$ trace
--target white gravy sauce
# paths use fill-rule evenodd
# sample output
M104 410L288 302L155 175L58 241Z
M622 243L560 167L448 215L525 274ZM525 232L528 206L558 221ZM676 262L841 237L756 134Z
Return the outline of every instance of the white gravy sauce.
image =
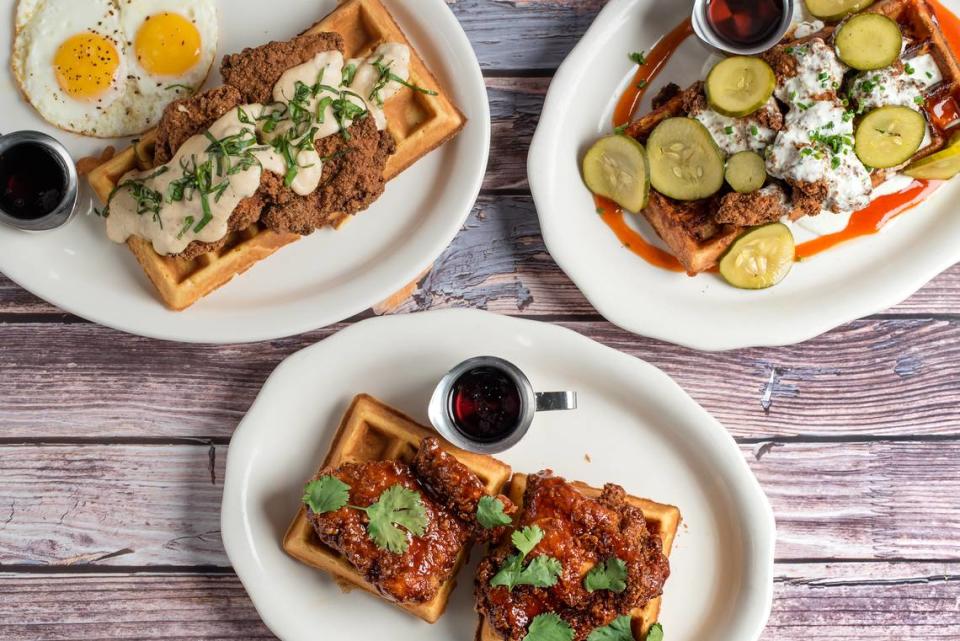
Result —
M340 51L322 52L308 62L285 71L273 89L274 105L250 104L232 110L216 121L205 134L188 138L168 164L145 172L132 171L122 177L108 205L107 234L112 241L123 244L133 235L149 240L159 255L181 254L192 241L215 242L226 236L230 216L242 200L256 194L264 170L286 177L290 188L299 195L307 195L319 188L324 161L317 152L314 142L348 129L355 118L372 116L380 132L387 127L383 104L399 91L409 79L410 50L405 44L387 43L379 46L369 58L345 61ZM287 159L287 155L296 163L295 169ZM196 189L198 182L207 188Z

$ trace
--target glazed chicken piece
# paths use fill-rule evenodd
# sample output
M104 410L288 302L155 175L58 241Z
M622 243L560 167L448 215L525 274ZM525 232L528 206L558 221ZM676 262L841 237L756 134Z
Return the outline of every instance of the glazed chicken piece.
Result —
M608 483L597 500L585 497L567 482L548 471L529 477L519 527L537 525L545 535L528 556L528 560L544 554L559 560L563 568L556 585L546 588L519 585L510 590L503 586L491 587L491 580L515 551L507 539L479 564L476 580L477 610L506 641L522 641L534 616L550 612L556 613L575 630L574 641L582 641L594 630L659 596L669 572L669 564L663 553L660 539L648 531L642 511L626 504L626 494L622 487ZM627 568L626 589L618 593L611 590L587 591L583 580L591 569L614 557L625 561Z
M387 598L404 603L420 603L432 600L455 571L459 554L484 530L476 522L475 514L478 501L484 493L482 483L471 471L454 457L442 450L437 439L429 438L423 440L412 467L397 461L380 461L365 463L348 463L334 469L322 469L314 479L332 475L350 487L348 505L335 511L318 514L308 508L308 518L321 541L339 553ZM365 512L349 506L367 507L377 502L385 491L396 484L418 493L425 509L427 524L423 535L415 536L406 530L407 550L401 554L377 547L368 532L369 518ZM513 505L507 501L507 509Z

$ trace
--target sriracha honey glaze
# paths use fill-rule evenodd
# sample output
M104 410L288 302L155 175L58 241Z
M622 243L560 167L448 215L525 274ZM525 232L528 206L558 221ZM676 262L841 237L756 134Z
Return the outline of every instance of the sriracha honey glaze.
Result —
M845 230L797 245L797 260L809 258L849 240L877 233L891 220L915 207L931 196L944 182L938 181L915 180L909 187L898 193L879 197L866 208L853 213ZM691 22L688 18L661 40L648 55L645 64L641 65L633 81L621 97L614 113L613 124L616 128L630 122L650 83L660 72L681 44L693 33ZM675 257L650 243L626 224L621 209L608 200L595 196L597 212L625 246L653 266L673 271L683 271ZM933 10L951 50L955 52L960 51L960 19L942 4L940 0L926 0ZM942 130L955 125L960 118L960 107L955 96L948 96L927 106L935 127ZM722 21L724 13L723 4L734 16L741 4L755 6L758 2L735 0L713 0L709 10L717 14L712 20ZM760 6L770 3L783 9L782 0L759 0ZM749 33L753 27L742 25L730 27Z

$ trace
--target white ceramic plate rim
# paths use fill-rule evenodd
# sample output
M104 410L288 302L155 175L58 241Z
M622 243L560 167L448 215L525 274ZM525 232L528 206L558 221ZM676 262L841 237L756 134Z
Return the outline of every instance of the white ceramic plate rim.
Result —
M571 111L576 109L573 88L589 60L621 26L629 15L651 0L611 0L600 13L586 34L561 65L550 86L528 158L528 177L547 249L556 262L604 317L627 331L704 351L718 351L751 347L772 347L796 344L811 339L846 323L887 309L905 300L942 272L960 261L960 225L943 225L923 236L923 246L917 246L908 261L898 258L899 269L885 265L860 282L862 286L844 288L841 296L825 292L822 305L792 305L780 302L781 322L752 322L745 311L720 314L705 297L701 306L688 316L679 318L667 300L656 301L642 309L624 304L624 297L643 293L613 290L601 280L593 266L596 260L566 229L565 220L582 212L571 212L558 185L558 144ZM934 204L927 201L904 217L913 217ZM643 263L636 271L659 269ZM842 246L830 252L843 252L849 248ZM654 45L637 42L637 47ZM852 245L869 239L848 242Z
M314 363L330 362L365 349L371 336L411 336L414 329L429 329L429 335L465 327L482 328L497 337L515 337L526 345L538 340L548 346L551 353L575 354L578 359L595 359L616 380L629 381L647 397L655 397L671 408L671 422L698 446L710 452L718 474L717 481L729 486L732 504L740 511L739 523L749 559L743 561L743 587L734 613L724 613L734 618L729 624L733 639L753 641L761 636L772 607L774 554L777 530L770 503L730 434L668 376L650 364L593 341L573 331L553 325L472 310L442 310L411 315L376 318L362 321L319 343L288 357L271 375L231 440L225 475L221 520L222 539L227 555L267 627L285 641L312 639L311 633L298 626L295 612L285 611L282 585L272 580L258 550L259 545L278 546L279 541L257 541L250 521L255 510L248 485L255 465L257 443L275 436L270 433L273 397L298 381L298 372Z
M355 283L333 285L333 293L304 295L302 300L283 304L284 313L246 313L234 316L229 308L217 311L214 320L206 316L202 322L182 322L180 317L189 319L192 310L169 312L151 289L147 292L158 309L147 318L99 301L96 286L83 284L83 295L29 266L24 266L5 251L0 251L0 271L21 287L65 311L107 327L150 338L189 343L222 344L259 342L296 335L347 319L387 299L430 267L457 235L471 211L480 192L488 160L491 131L489 103L481 67L469 39L451 9L443 0L384 0L388 7L415 42L410 23L414 22L418 34L430 34L419 39L421 47L446 52L448 59L433 59L421 49L430 64L457 81L448 85L470 121L457 138L442 149L455 145L455 154L443 164L456 166L442 180L457 187L458 193L445 192L441 201L422 213L402 244L386 256L368 256L375 267L363 268ZM386 194L372 207L388 208L393 198L404 198L400 185L390 185ZM48 126L37 115L35 128L59 137L71 137ZM243 288L244 276L240 276L223 288ZM72 236L64 237L63 250L69 251ZM69 227L52 233L69 234ZM104 139L99 147L116 143ZM309 237L291 246L311 241ZM22 100L17 93L10 100ZM408 172L416 173L417 164Z

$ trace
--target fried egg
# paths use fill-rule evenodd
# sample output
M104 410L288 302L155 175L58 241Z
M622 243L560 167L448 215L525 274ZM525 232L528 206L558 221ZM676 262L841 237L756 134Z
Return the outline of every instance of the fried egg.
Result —
M173 100L194 93L203 83L215 58L218 30L214 0L18 0L12 68L24 95L49 123L66 130L99 137L115 137L138 134L156 125L165 107Z

